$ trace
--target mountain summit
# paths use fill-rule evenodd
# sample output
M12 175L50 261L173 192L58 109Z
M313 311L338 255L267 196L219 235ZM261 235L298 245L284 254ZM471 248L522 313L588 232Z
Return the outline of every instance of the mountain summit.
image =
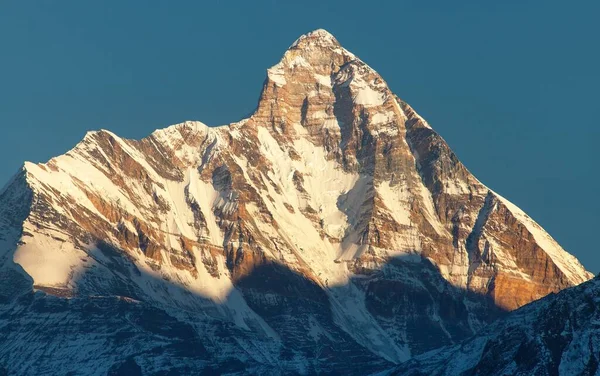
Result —
M198 122L186 122L158 130L142 140L123 139L109 131L90 132L70 151L43 164L27 163L0 193L0 322L11 323L0 342L0 366L17 373L68 373L86 367L94 372L193 373L358 373L385 368L427 351L463 340L508 311L593 277L526 213L478 181L463 165L441 137L410 106L397 97L377 72L342 47L331 34L321 29L301 36L268 71L256 111L247 119L222 127L208 127Z

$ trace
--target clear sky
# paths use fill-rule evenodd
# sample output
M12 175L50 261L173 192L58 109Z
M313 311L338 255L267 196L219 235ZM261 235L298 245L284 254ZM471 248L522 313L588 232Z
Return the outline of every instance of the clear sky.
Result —
M380 72L393 91L412 105L447 141L462 161L481 181L521 207L594 273L600 272L600 248L597 241L600 221L598 150L600 107L600 22L600 1L374 1L289 0L253 1L110 1L26 1L0 0L0 181L5 182L25 160L42 162L73 147L88 130L103 128L129 138L140 138L159 128L186 120L199 120L213 126L240 120L254 110L267 68L276 63L284 51L298 36L318 27L332 32L342 44Z

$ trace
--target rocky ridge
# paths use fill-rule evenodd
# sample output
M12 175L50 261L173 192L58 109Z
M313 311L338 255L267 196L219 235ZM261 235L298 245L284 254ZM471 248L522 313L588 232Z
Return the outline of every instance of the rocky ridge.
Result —
M486 328L473 337L457 345L430 352L414 358L393 370L380 374L389 376L398 375L408 376L427 375L443 376L468 375L597 375L600 371L600 338L598 334L600 327L600 276L592 280L580 285L549 296L525 306Z

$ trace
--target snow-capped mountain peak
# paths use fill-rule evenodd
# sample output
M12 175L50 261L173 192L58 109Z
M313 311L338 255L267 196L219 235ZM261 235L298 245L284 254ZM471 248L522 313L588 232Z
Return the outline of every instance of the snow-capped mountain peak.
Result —
M323 46L328 46L339 47L340 45L336 38L329 32L324 29L317 29L301 36L292 44L290 48L301 48L300 45L304 43L317 43Z
M369 369L382 368L469 336L504 312L591 278L589 273L538 225L515 206L479 182L458 159L442 138L407 104L394 95L379 74L343 47L325 30L317 30L300 37L268 71L256 111L248 119L216 128L193 120L161 129L140 140L127 140L107 130L90 132L72 150L43 164L28 163L0 195L0 222L3 226L0 272L10 284L22 286L18 292L0 289L0 298L12 302L5 315L23 311L34 321L41 304L68 304L74 321L81 322L90 302L135 319L111 324L99 319L95 322L111 334L117 324L143 336L124 335L124 344L109 343L111 353L129 357L147 373L176 369L184 373L233 364L259 372L277 364L284 372L320 372L350 370L357 361ZM208 360L200 365L180 347L182 333L190 333ZM16 366L44 367L44 354L35 350L25 357L3 353ZM136 318L150 311L170 327L185 326L175 334L151 325L140 329ZM144 340L150 352L166 346L172 357L148 359L136 351L129 341ZM115 362L114 356L98 356L93 366L102 373ZM56 345L57 359L72 359L72 351L62 342ZM71 339L77 341L91 329L81 326ZM16 331L7 341L24 341ZM23 291L39 293L18 300ZM56 370L70 371L71 361Z

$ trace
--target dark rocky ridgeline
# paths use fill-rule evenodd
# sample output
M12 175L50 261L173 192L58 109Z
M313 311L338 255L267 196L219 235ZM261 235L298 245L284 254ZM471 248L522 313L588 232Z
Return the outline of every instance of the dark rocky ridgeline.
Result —
M600 278L596 277L592 280L575 287L567 289L534 302L513 312L484 329L471 338L456 345L418 356L387 374L392 375L576 375L586 376L598 375L600 371Z

